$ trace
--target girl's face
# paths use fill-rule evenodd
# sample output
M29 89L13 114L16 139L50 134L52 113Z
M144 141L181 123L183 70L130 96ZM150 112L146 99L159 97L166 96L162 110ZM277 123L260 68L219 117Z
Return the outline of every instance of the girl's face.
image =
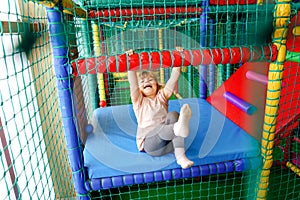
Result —
M149 97L155 97L157 93L158 85L157 81L156 81L155 77L152 76L154 75L148 74L141 77L140 76L139 83L139 88L141 92L142 92L144 96Z

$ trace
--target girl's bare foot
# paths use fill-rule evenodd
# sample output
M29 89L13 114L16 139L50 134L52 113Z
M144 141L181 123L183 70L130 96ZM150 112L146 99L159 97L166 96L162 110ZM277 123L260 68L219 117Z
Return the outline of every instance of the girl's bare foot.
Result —
M188 104L184 104L181 108L179 117L178 121L174 124L174 132L176 136L184 137L184 138L188 136L189 132L189 122L192 115L192 112Z

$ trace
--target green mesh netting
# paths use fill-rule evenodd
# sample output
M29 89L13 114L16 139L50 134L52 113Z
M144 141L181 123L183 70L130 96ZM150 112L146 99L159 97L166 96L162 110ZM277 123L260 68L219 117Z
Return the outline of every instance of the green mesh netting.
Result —
M56 84L52 66L51 50L49 44L49 37L46 17L44 8L36 4L30 4L20 1L2 1L0 14L1 18L1 53L0 60L1 64L0 87L1 88L0 99L1 104L0 119L1 123L0 128L0 177L0 199L53 199L60 197L68 197L74 195L64 138L64 133L61 124L61 118L58 106ZM30 46L28 39L36 40L34 45ZM20 45L21 41L25 41L24 46ZM32 29L32 34L27 31Z
M166 50L174 50L177 45L189 50L208 49L211 53L213 49L235 48L249 48L250 52L260 53L255 47L276 44L277 52L273 60L260 56L255 60L254 56L249 56L248 62L263 61L271 62L267 95L262 144L262 157L265 164L261 170L224 174L121 187L108 190L88 191L87 196L94 199L279 199L300 199L299 116L300 80L299 76L300 26L298 1L268 1L258 5L256 1L241 1L239 6L236 1L212 1L172 0L116 1L82 0L42 1L2 0L0 10L1 31L0 42L0 141L0 199L68 199L76 196L72 175L73 171L69 161L62 116L59 107L59 100L53 66L53 58L58 56L52 54L47 17L45 7L52 7L64 10L64 17L69 63L88 58L96 58L100 56L115 56L133 48L139 55L144 52L160 52ZM73 70L78 73L76 77L70 75L70 80L74 78L74 91L70 91L74 98L76 113L73 117L83 145L85 142L84 127L91 119L93 110L97 107L130 104L129 86L126 72L119 72L117 67L116 73L93 73L83 72L77 64ZM172 98L205 98L209 96L238 70L243 63L238 58L238 62L205 66L200 65L183 67L178 87ZM171 68L160 66L156 69L162 85L169 78ZM201 86L203 77L206 85L204 90ZM229 53L229 60L233 60L234 55Z

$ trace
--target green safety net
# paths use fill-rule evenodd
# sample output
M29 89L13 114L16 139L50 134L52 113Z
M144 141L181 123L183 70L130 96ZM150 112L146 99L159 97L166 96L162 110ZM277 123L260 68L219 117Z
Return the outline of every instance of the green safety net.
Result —
M0 10L0 44L0 141L0 199L68 199L76 196L72 174L72 166L69 161L65 132L59 104L59 98L52 58L59 56L52 54L46 9L49 7L62 10L68 48L68 61L73 67L69 80L74 80L74 90L70 90L75 110L73 118L75 122L80 145L84 146L85 138L84 127L91 119L93 110L98 107L130 104L129 85L126 72L120 71L121 65L116 65L116 72L92 73L83 70L78 61L89 62L85 59L105 56L110 57L120 55L131 49L139 55L152 52L173 51L179 46L187 50L204 49L211 53L213 49L229 49L228 59L236 61L224 64L220 63L212 65L203 71L202 65L182 67L182 73L176 91L171 98L206 98L235 73L242 64L243 52L238 59L233 53L233 48L247 48L251 53L246 62L255 62L260 61L269 62L282 67L275 68L275 72L281 73L280 77L274 81L269 73L269 85L277 81L281 82L277 97L267 95L266 99L271 101L270 107L275 108L272 128L263 131L268 137L262 139L262 152L267 149L268 155L262 155L264 161L272 161L269 174L263 172L269 168L237 172L120 187L108 190L88 191L88 196L93 199L254 199L300 199L300 160L299 149L300 133L299 116L300 80L299 76L300 48L299 40L300 34L299 5L297 1L275 2L267 1L260 4L255 1L210 1L172 0L116 1L83 0L41 1L3 0ZM171 68L162 66L162 60L156 70L162 85L169 77ZM286 18L286 23L277 25L276 20ZM286 59L279 49L284 50L287 42ZM204 77L207 88L203 90L201 81ZM276 51L272 51L272 43L277 44ZM275 32L286 27L286 32ZM283 4L292 8L289 13L289 7L279 7ZM263 124L270 125L267 119ZM264 56L270 51L271 56ZM266 112L265 120L270 115ZM278 55L284 60L276 59ZM277 99L276 105L271 103ZM274 91L269 87L269 93ZM224 60L226 55L221 55Z
M61 123L61 117L58 105L58 101L55 77L53 71L53 67L51 51L49 41L49 36L46 16L44 7L34 4L21 1L1 1L0 18L1 24L0 28L1 32L0 40L1 46L0 60L1 64L0 87L0 142L0 199L53 199L61 197L70 197L74 196L73 185L71 181L71 171L69 167L63 129Z

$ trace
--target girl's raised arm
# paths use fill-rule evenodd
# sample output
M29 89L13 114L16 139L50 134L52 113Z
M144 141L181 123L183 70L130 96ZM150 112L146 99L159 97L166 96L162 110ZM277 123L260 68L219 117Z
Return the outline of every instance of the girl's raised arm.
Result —
M131 98L133 103L136 102L139 96L139 87L138 83L137 72L135 71L128 71L128 79L130 86L130 92ZM129 55L129 56L133 54L134 53L132 49L129 50L125 52Z
M165 98L170 98L174 91L177 83L179 79L181 72L181 67L173 67L170 79L168 80L164 89L164 95L167 97ZM183 51L183 47L176 46L176 50L181 52Z
M139 94L139 89L137 75L135 71L128 71L128 79L130 86L130 92L131 98L133 103L137 101L138 98L140 93Z
M164 88L164 96L165 94L166 98L170 98L174 91L177 83L179 79L181 71L181 68L179 67L173 67L171 75Z

